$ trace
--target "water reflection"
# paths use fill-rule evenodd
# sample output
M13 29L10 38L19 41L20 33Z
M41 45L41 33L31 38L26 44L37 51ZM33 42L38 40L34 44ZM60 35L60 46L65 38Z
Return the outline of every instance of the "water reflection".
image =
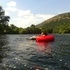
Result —
M46 53L47 54L51 55L52 53L52 49L51 42L36 42L37 46L37 51Z
M32 65L29 67L33 66L31 67L35 70L49 70L49 66L51 69L53 65L54 66L58 63L54 62L54 60L52 54L52 49L53 51L51 44L51 42L36 42L36 47L35 45L36 51L37 51L35 55L31 56L29 60L28 58L28 65ZM51 65L52 65L52 66L51 67Z

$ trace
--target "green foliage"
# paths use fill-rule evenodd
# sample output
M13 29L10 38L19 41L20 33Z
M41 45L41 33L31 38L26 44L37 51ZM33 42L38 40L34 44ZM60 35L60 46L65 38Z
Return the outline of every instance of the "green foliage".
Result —
M65 14L61 14L54 17L41 23L42 24L37 25L38 28L41 28L49 33L61 33L59 34L64 33L62 34L66 33L70 33L70 13L63 13Z
M31 26L24 29L23 28L19 28L12 24L11 25L7 27L7 34L36 34L41 33L41 29L37 28L35 25L31 25Z
M30 34L34 34L41 33L41 29L37 28L35 25L31 25L29 28L28 26L25 30L27 31L24 33Z
M19 28L19 34L23 34L24 33L24 29L23 28Z
M0 5L0 34L3 34L7 32L8 23L10 18L9 16L5 16L5 12Z
M10 31L8 31L12 34L18 34L19 32L19 28L12 24L11 24L9 28Z

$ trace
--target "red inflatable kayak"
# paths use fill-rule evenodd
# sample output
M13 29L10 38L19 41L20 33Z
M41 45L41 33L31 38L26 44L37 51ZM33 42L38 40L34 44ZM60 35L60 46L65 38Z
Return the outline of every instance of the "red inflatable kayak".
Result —
M48 35L46 36L38 36L36 37L36 41L41 42L49 42L54 41L54 36L52 35Z

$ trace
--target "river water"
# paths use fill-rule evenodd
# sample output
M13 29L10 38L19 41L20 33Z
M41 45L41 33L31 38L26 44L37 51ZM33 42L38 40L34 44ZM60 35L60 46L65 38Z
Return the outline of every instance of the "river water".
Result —
M66 34L60 35L61 34L57 34L53 36L55 36L55 41L53 42L46 42L48 43L41 42L37 42L32 40L28 40L28 38L29 38L34 35L0 35L0 70L70 70L70 34Z

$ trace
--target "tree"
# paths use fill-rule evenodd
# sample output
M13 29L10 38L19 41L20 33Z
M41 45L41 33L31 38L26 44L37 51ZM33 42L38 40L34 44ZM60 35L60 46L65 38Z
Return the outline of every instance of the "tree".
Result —
M19 32L19 28L13 24L10 25L10 30L12 34L15 33L13 34L18 34Z
M26 28L26 33L29 34L36 34L41 33L41 29L37 28L36 26L32 24L31 26Z
M5 12L1 6L0 7L0 28L1 26L0 30L1 32L0 33L4 33L4 30L6 33L6 28L7 28L10 17L9 16L5 16Z

